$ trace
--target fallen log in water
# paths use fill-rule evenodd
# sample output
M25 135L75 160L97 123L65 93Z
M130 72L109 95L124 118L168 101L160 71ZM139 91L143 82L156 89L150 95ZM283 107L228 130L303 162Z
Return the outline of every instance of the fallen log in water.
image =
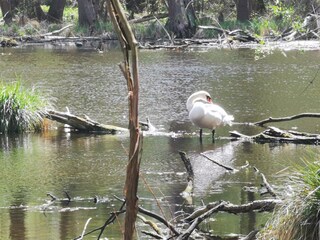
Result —
M128 129L115 126L102 124L90 119L87 115L83 118L72 114L68 111L69 112L62 112L53 110L49 110L46 115L45 117L51 120L53 120L63 124L67 124L68 125L72 128L77 131L84 132L96 132L110 134L115 134L119 132L126 132L129 130Z
M230 133L231 137L253 141L260 143L275 142L293 143L302 144L314 144L318 145L320 141L320 136L319 134L315 134L305 133L294 131L290 131L282 130L278 128L274 127L268 127L267 129L260 133L256 135L250 136L242 134L236 131L231 131Z

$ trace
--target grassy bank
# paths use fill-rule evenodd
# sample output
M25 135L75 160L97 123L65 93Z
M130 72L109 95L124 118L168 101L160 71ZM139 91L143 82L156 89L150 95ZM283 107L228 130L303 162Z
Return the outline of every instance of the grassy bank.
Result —
M8 83L0 82L0 129L1 133L14 133L30 131L36 131L42 129L43 120L45 112L45 108L50 105L49 101L42 97L39 91L35 88L30 89L25 87L19 81L12 83Z
M287 195L282 197L285 199L282 205L268 222L264 230L259 235L258 239L290 240L296 239L303 240L316 240L320 239L320 216L319 212L320 208L320 166L319 155L315 156L308 156L308 159L303 159L303 166L296 167L294 174L290 178L290 183L286 186L292 186L293 192L288 188L286 193Z

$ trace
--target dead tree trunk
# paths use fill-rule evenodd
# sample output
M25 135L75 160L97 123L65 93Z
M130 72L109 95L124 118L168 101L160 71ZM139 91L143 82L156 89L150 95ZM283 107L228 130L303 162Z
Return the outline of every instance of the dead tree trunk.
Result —
M168 0L169 10L169 19L167 24L169 29L173 33L174 33L177 38L187 38L192 37L195 32L196 28L196 22L195 24L196 19L194 9L192 3L192 1L188 0L170 0L169 2Z
M139 87L138 68L138 42L137 42L120 4L118 0L110 0L107 7L119 40L123 52L124 60L120 65L120 67L127 81L129 105L129 122L130 140L129 161L127 168L126 180L124 190L126 205L125 227L124 234L124 239L129 240L133 239L133 236L135 232L135 222L137 217L138 205L138 200L137 195L142 145L142 135L139 127L138 112ZM131 50L131 57L129 51L129 50ZM130 69L130 61L132 65Z
M49 11L47 17L50 22L58 22L62 21L63 13L66 4L66 0L56 0L51 2Z
M10 24L14 15L15 8L18 6L19 2L19 1L16 0L14 1L0 0L0 5L2 13L3 18L6 24Z
M79 25L89 27L90 32L90 36L94 31L94 25L96 21L96 14L94 6L92 0L78 0L78 7L79 21Z

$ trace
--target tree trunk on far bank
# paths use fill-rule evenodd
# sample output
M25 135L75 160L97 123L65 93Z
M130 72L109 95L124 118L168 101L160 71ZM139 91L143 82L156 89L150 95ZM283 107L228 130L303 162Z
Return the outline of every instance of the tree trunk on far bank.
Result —
M78 0L78 7L79 21L79 25L89 27L90 32L90 36L94 31L94 27L95 28L94 24L95 24L97 18L94 6L94 0Z
M14 15L14 11L17 6L18 6L19 2L19 1L15 0L17 1L0 0L0 5L2 13L2 15L6 24L10 24Z
M193 6L192 0L170 0L168 1L169 11L169 21L168 19L167 25L169 29L172 33L174 33L177 38L188 38L193 36L196 30L196 25L195 21L196 19L195 12Z
M66 0L55 0L57 1L52 1L50 5L49 11L47 17L47 19L51 22L61 22L63 17L63 12L66 4Z
M250 17L252 10L252 0L235 0L237 13L237 20L240 21L247 21L251 18Z
M263 0L235 0L237 12L237 20L240 21L246 21L250 20L252 12L256 12L260 14L263 14L266 10L266 8Z

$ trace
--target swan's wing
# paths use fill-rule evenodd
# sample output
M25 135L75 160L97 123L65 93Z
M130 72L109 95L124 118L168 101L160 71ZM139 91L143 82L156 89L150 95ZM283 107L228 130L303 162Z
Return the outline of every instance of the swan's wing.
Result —
M235 118L231 115L228 115L226 111L221 107L219 105L213 104L208 104L208 106L206 108L208 112L208 114L212 115L212 117L222 120L220 121L225 125L227 124L231 126L234 119Z

